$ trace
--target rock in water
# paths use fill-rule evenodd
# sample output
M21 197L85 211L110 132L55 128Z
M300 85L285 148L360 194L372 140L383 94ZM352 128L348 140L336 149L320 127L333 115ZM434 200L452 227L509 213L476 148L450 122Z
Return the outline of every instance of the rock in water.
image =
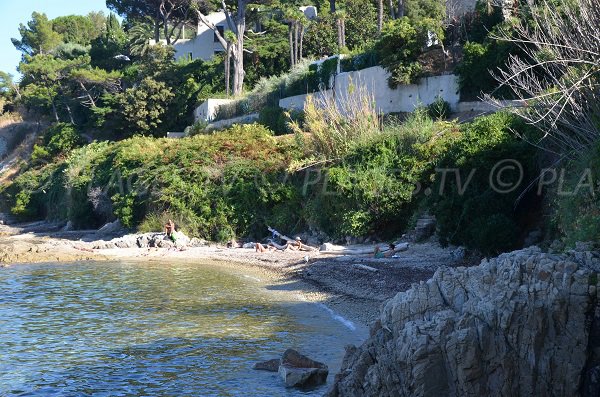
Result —
M257 370L261 370L271 372L278 372L278 371L281 361L280 359L273 359L267 361L256 363L253 367L253 369Z
M281 365L279 368L279 374L285 383L285 387L309 388L321 385L325 383L328 375L328 369L316 368L298 368Z
M564 396L589 395L600 388L600 308L598 304L598 274L574 262L573 258L563 255L543 254L537 247L502 255L471 268L440 268L431 279L397 295L385 304L381 318L373 328L369 339L360 347L348 347L342 367L328 396Z
M308 388L318 386L325 383L328 375L328 367L322 363L309 358L292 349L288 349L283 354L279 368L279 374L285 383L286 387L291 387Z

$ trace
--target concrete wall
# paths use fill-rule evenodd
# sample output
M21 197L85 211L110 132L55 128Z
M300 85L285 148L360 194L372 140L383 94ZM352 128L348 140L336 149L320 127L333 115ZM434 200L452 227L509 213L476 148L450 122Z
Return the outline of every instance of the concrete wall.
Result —
M209 122L213 121L216 115L219 105L227 104L235 100L229 99L208 99L195 109L194 114L194 121L204 121Z
M422 78L418 84L404 85L394 89L389 88L388 83L389 72L380 67L373 67L364 70L338 74L335 79L335 86L333 92L338 102L343 101L359 87L363 88L374 97L376 105L378 111L384 114L407 112L412 112L419 104L427 105L432 103L439 96L449 103L454 112L460 100L459 94L458 79L456 75L444 75ZM279 106L285 109L290 109L302 110L307 94L281 99Z

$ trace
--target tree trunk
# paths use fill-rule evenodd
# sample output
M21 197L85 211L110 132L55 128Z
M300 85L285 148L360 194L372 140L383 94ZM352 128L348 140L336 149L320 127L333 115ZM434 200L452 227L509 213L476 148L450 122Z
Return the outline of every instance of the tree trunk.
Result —
M378 0L378 22L377 20L378 28L378 33L381 33L383 28L383 23L384 5L383 0Z
M167 45L170 45L171 43L168 26L168 17L165 15L163 18L163 24L164 34Z
M60 121L57 110L56 105L54 100L52 100L52 108L55 119L55 120L57 123L60 122Z
M337 17L336 21L338 37L338 53L341 52L342 46L343 48L342 32L341 19Z
M398 0L398 10L397 15L398 19L404 17L405 13L404 6L404 0Z
M70 107L67 102L66 104L65 102L65 106L67 110L71 124L74 125L76 124L74 120L72 112Z
M300 32L299 51L299 57L298 61L301 61L303 58L303 43L305 32L305 28L301 23L300 26Z
M157 9L157 13L154 20L154 39L157 44L160 40L160 13Z
M295 61L295 56L293 36L294 23L290 21L289 32L289 40L290 52L290 56L291 66L295 66L296 62Z
M232 52L231 42L228 42L227 48L226 51L227 51L225 65L225 75L226 95L229 97L231 93L230 79L231 69L231 50Z
M388 4L390 11L390 16L392 20L395 20L396 18L395 8L394 7L393 0L389 0Z
M345 21L345 19L341 19L342 41L342 48L345 48L346 46Z
M237 41L235 44L235 50L236 54L234 57L234 87L233 92L234 96L242 95L243 89L243 85L245 76L244 65L244 37L246 26L246 0L238 0L237 21L236 20L237 34Z
M330 6L330 13L333 14L336 12L336 1L334 0L329 0Z
M300 57L299 50L299 37L300 23L297 21L295 21L294 26L294 48L295 56L294 54L295 62L296 63L298 63Z
M80 86L83 90L88 98L90 102L90 106L93 108L97 107L96 106L95 102L89 91L87 89L83 83L84 82L79 82Z

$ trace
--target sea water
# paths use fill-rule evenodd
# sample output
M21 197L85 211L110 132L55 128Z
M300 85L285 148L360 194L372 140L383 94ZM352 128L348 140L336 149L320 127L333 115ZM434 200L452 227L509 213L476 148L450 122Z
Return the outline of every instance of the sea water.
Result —
M314 359L327 363L331 369L329 385L342 360L345 344L359 343L364 336L353 324L331 312L325 301L318 305L290 298L303 288L300 284L272 285L242 271L227 270L209 263L94 263L21 265L0 269L0 396L277 396L322 395L328 386L306 391L285 388L276 374L251 369L255 362L279 357L288 348L295 348Z

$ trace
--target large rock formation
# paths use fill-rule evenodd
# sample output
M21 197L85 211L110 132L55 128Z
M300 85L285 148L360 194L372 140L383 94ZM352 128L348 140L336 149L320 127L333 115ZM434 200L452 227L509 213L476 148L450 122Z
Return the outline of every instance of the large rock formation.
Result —
M583 263L576 263L576 255L556 255L541 253L537 247L502 255L472 268L440 268L431 279L397 295L385 305L380 320L372 329L370 338L359 348L349 347L341 370L328 396L551 396L599 395L600 367L600 311L598 305L598 275ZM582 255L594 262L595 255Z

